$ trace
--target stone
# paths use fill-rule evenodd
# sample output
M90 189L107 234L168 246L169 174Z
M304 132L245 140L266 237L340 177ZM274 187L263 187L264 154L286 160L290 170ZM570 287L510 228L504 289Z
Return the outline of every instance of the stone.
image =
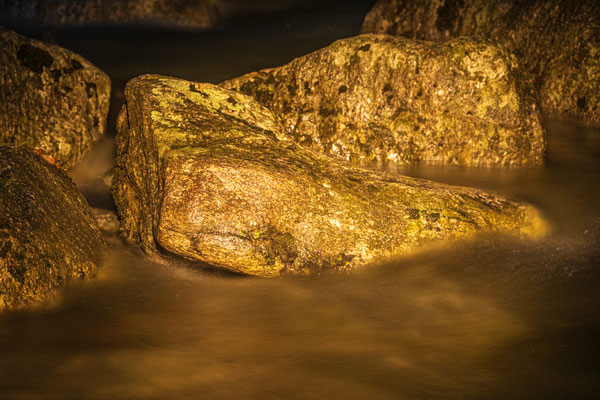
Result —
M362 29L363 33L384 33L425 40L444 40L461 36L477 36L495 40L507 47L517 55L525 70L533 77L535 86L539 91L541 107L549 116L580 119L592 124L600 125L600 23L600 2L593 0L574 1L566 0L412 0L379 0L366 17Z
M487 194L478 190L456 187L359 168L300 146L286 137L276 117L250 97L218 86L153 75L146 75L132 79L125 88L126 103L119 116L117 140L117 156L112 188L125 238L137 242L146 253L158 259L169 254L246 274L268 277L299 274L314 274L355 269L377 259L408 253L429 240L466 238L478 232L497 231L536 237L547 231L546 223L534 207Z
M187 29L204 29L212 27L217 22L218 12L216 5L220 2L213 0L95 0L91 1L71 0L0 0L0 11L8 15L14 22L41 24L46 27L67 27L92 25L119 24L136 24L155 25Z
M284 128L286 136L303 145L326 154L362 164L374 162L426 163L480 166L495 165L518 166L539 165L543 160L546 142L533 88L523 76L514 55L490 42L473 39L458 39L442 44L381 35L363 35L340 40L325 48L294 60L285 66L263 70L224 82L222 86L251 96L274 113Z
M0 143L14 143L34 150L39 149L54 159L58 167L65 168L72 167L91 147L98 138L105 133L110 94L110 80L108 76L82 57L66 49L26 38L10 31L0 28L0 120Z
M101 262L104 249L104 241L88 204L82 195L64 172L29 150L15 145L0 145L0 309L13 309L25 307L50 298L57 290L73 281L92 276Z

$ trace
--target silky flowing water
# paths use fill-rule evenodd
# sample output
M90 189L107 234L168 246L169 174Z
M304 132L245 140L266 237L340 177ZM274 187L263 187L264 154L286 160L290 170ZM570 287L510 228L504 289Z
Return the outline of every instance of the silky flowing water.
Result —
M0 313L0 399L417 399L472 399L595 398L600 391L600 302L598 298L600 271L600 130L574 122L547 120L549 143L547 162L543 167L530 169L448 167L420 165L395 168L389 171L455 184L478 187L537 205L551 222L554 231L539 242L487 234L460 242L431 245L411 256L385 261L352 274L266 280L200 269L183 263L167 265L147 261L139 251L112 239L110 253L97 278L66 289L54 303L33 310ZM193 79L216 82L261 67L279 64L357 30L358 19L344 17L333 22L312 18L308 24L254 27L250 34L240 28L200 34L138 32L65 34L60 43L83 54L111 74L118 90L127 77L146 72L157 72ZM109 167L112 158L110 138L101 143L73 176L83 187L93 174ZM105 203L108 193L88 191L91 203Z

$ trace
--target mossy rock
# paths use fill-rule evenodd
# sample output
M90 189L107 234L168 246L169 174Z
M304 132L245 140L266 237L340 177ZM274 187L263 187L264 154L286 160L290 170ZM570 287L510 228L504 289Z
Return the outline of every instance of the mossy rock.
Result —
M524 77L516 59L510 52L488 41L462 38L442 44L381 35L363 35L340 40L327 47L297 59L284 66L253 73L222 83L222 86L254 97L258 102L272 111L284 128L285 135L300 144L321 152L357 163L386 162L410 163L422 161L429 163L481 166L486 165L528 166L540 164L543 160L546 143L533 88Z
M32 149L39 148L54 158L59 167L68 168L74 165L91 147L96 140L105 132L110 94L110 80L107 75L79 55L60 47L29 39L7 30L0 28L0 119L0 143L13 143Z
M29 150L13 145L0 145L0 308L19 308L48 298L59 288L74 280L93 275L101 260L104 247L104 242L88 204L65 173Z
M600 33L600 2L593 0L574 1L568 0L459 0L379 0L365 19L362 29L363 33L383 33L427 40L444 40L461 36L477 36L495 40L512 50L518 57L524 68L533 78L540 95L541 105L545 113L554 116L580 119L593 124L600 124Z
M428 181L385 174L358 168L300 146L287 138L274 115L248 96L216 86L148 74L129 81L125 90L126 103L119 116L117 165L114 170L113 191L125 237L137 241L148 254L160 257L166 252L242 273L269 277L290 274L308 274L354 269L376 259L410 252L429 239L456 239L484 231L501 231L533 236L543 235L547 226L535 208L475 190L436 184Z

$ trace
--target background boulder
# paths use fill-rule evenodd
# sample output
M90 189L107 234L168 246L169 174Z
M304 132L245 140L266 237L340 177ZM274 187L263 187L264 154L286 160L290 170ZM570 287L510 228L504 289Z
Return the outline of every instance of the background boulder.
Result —
M252 96L261 104L271 110L283 126L286 136L302 145L327 154L355 162L368 163L373 161L407 163L422 161L429 163L467 165L505 165L516 166L541 164L545 150L545 134L533 90L512 54L491 42L472 39L458 39L442 44L381 35L363 35L340 40L327 47L297 59L282 67L267 69L224 82L222 86Z
M527 72L534 78L536 88L539 92L543 110L550 115L580 119L600 125L600 24L600 2L593 0L574 1L568 0L531 0L527 1L515 0L379 0L366 17L362 29L363 33L384 33L426 40L444 40L461 36L475 36L494 39L514 52Z
M57 166L67 168L73 166L91 147L94 142L105 132L110 94L110 80L108 76L82 57L64 48L29 39L12 32L0 28L0 119L0 143L13 143L32 149L40 149L54 158Z

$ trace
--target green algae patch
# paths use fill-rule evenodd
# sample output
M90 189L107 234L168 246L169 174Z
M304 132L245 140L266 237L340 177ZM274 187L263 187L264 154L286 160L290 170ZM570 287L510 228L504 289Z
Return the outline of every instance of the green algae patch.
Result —
M365 33L382 33L424 40L440 41L463 36L475 36L495 40L515 53L526 72L531 76L538 91L542 108L545 113L554 116L580 119L596 125L600 124L600 11L600 3L593 0L578 1L560 0L551 1L539 0L522 1L518 0L463 0L459 1L425 0L379 0L366 17L361 31Z
M13 145L1 145L0 150L0 308L21 308L49 298L56 290L74 280L94 275L102 257L104 243L88 204L65 173L30 151Z
M161 257L168 253L241 273L269 277L292 274L315 274L354 269L376 259L408 253L429 240L462 238L482 231L500 231L532 236L542 236L547 228L544 221L533 207L471 189L448 186L417 179L389 175L359 168L303 147L286 137L276 117L251 97L216 86L153 75L146 75L131 80L125 89L126 101L119 118L117 142L118 152L112 189L121 221L122 235L138 243L150 256Z
M7 30L0 28L0 109L0 143L13 143L34 150L39 148L55 159L57 166L64 168L72 167L91 148L93 144L105 131L110 95L110 80L108 76L82 57L64 48L29 39Z
M314 150L356 163L409 163L420 162L478 166L489 165L528 166L541 164L545 153L546 141L533 86L524 76L516 58L507 50L490 41L463 38L443 43L425 42L385 35L362 35L338 41L325 48L294 60L286 65L253 73L224 82L220 86L252 96L275 115L286 137Z

